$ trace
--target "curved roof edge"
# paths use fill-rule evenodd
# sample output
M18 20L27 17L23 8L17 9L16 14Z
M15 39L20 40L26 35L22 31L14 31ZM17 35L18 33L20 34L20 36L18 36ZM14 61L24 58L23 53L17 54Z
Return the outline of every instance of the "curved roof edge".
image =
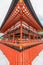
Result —
M30 1L31 0L24 0L25 3L28 8L31 12L36 21L41 27L43 30L43 27L40 22L34 10ZM2 28L6 21L9 17L12 11L18 2L20 0L12 0L12 2L7 13L7 15L6 15L4 20L0 29Z
M36 14L30 1L31 0L24 0L24 1L28 8L31 12L36 21L41 27L43 30L43 27L40 22Z
M12 0L12 2L6 15L4 20L0 29L2 28L6 21L9 17L12 11L16 5L18 1L19 0Z

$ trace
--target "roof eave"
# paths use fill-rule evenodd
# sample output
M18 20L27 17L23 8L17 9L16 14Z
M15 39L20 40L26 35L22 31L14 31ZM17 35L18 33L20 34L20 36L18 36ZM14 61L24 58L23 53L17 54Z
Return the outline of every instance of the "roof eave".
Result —
M31 0L24 0L24 1L28 8L31 12L36 21L41 27L43 30L43 27L40 22L34 10L30 1Z
M30 1L31 0L24 0L24 1L28 8L31 12L36 21L41 27L43 30L43 27L40 22L34 10ZM6 21L9 17L14 8L19 0L12 0L12 2L7 13L7 15L6 15L4 20L0 29L1 30L3 26L6 22Z

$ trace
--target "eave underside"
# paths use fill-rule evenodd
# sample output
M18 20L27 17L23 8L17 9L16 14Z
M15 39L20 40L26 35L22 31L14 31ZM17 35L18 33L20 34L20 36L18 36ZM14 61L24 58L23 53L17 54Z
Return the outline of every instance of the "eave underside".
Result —
M9 17L11 14L11 13L15 7L18 1L18 0L13 1L15 0L13 0L10 7L8 12L6 16L2 25L1 28L2 31L0 32L3 32L3 28L6 23L7 23L7 19L9 19ZM30 0L29 1L29 2L26 0L24 0L24 1L26 5L30 11L32 15L35 19L38 25L43 29L43 28L38 19L32 7ZM19 16L18 21L20 18ZM7 29L6 27L5 31ZM10 24L9 26L11 26ZM12 22L12 24L13 24L13 23Z

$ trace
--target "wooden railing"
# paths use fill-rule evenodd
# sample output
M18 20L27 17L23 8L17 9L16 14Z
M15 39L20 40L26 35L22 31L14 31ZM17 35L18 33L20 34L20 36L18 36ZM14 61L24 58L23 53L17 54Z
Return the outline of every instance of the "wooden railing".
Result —
M21 40L18 41L14 40L14 42L9 40L0 40L0 43L12 44L15 44L20 45L18 44L27 45L31 45L41 43L43 43L43 41L38 39L36 40L37 39L33 40L29 39L31 40L25 40L19 41Z

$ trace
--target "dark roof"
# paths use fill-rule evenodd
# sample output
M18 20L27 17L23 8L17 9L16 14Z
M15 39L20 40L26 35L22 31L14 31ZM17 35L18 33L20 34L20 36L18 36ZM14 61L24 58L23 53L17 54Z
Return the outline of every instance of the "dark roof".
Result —
M35 12L30 1L31 0L24 0L25 3L28 8L31 12L36 21L41 27L42 28L43 28ZM1 28L2 28L6 21L9 17L14 8L18 2L20 0L12 0L12 2L9 9L5 18L2 24Z

